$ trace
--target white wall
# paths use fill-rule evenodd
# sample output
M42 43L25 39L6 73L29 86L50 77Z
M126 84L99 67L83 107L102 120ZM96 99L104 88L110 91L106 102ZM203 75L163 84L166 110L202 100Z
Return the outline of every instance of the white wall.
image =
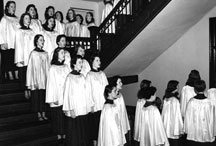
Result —
M139 87L140 81L143 79L148 79L152 81L153 86L157 87L158 91L156 96L163 97L166 86L168 81L174 79L180 81L180 90L186 82L188 75L192 69L197 69L200 73L202 79L206 81L207 89L209 85L209 17L216 17L216 6L208 13L195 25L190 29L175 43L166 51L161 55L141 73L139 75L139 83L125 86L124 87L123 91L122 91L127 105L135 105L137 98L135 98Z
M89 9L94 10L95 17L96 23L98 26L100 23L100 15L98 9L98 3L94 2L78 0L14 0L16 3L17 7L16 11L16 15L20 17L23 12L24 14L27 5L30 4L35 4L36 8L37 7L39 15L39 19L42 20L44 20L44 13L47 6L54 6L55 10L58 11L62 11L62 12L64 16L64 20L66 23L66 18L65 18L67 10L71 7L78 8ZM4 5L5 5L8 0L4 0Z

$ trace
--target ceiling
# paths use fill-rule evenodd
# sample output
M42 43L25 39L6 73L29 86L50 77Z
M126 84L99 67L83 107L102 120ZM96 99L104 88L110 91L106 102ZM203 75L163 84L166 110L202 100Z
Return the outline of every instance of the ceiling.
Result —
M203 17L207 13L214 7L216 6L216 0L172 0L155 18L135 39L131 42L113 62L105 69L105 73L109 76L117 75L132 75L139 74L167 49L172 45L185 33Z

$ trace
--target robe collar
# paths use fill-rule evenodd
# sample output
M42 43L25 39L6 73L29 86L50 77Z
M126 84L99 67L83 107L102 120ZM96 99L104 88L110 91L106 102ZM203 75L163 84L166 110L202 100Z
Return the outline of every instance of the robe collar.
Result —
M144 105L144 107L145 107L152 106L150 105L156 106L156 102L154 101L146 101Z
M34 49L34 50L38 52L46 52L44 50L37 47Z
M65 62L60 62L58 61L54 64L57 65L63 65L64 63Z
M80 75L80 72L79 72L75 70L71 71L71 74L76 75Z
M68 20L69 23L75 22L77 20L75 18L71 20Z
M108 98L105 102L105 104L114 104L114 101L109 99Z
M166 99L170 99L168 98L174 97L179 100L178 95L180 94L177 92L173 93L169 93L167 94L162 98Z
M91 71L94 72L100 72L100 70L98 70L100 69L96 70L92 68Z
M30 30L30 28L26 26L21 26L21 29L26 30Z
M203 94L205 93L200 93L202 94L198 94L193 98L200 100L208 98Z
M6 16L11 17L16 17L16 15L14 14L7 13Z

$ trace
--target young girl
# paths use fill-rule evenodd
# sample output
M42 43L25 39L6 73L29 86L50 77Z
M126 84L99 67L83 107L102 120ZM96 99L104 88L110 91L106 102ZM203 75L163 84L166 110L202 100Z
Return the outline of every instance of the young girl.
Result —
M125 138L126 137L122 136L121 126L121 123L118 111L118 109L114 103L114 98L116 98L116 92L117 94L116 87L115 87L111 85L108 85L105 87L104 96L106 100L106 101L103 108L102 112L101 112L99 129L98 140L98 146L123 146L125 142Z
M64 85L66 78L70 71L67 65L64 65L65 55L64 49L62 48L56 48L54 51L53 57L51 61L51 65L48 76L46 94L46 103L50 104L51 110L52 128L58 139L65 138L65 134L66 134L64 127L64 115L62 109L63 101L63 97Z
M98 133L99 124L101 111L103 107L105 100L104 95L103 95L105 87L108 83L106 76L104 72L100 70L101 63L100 58L98 55L93 55L91 58L90 62L92 69L90 72L88 72L86 79L87 85L87 89L88 89L87 93L89 97L93 98L94 104L94 112L91 116L91 129L92 127L91 132L92 138L94 145L95 146L97 145Z
M87 27L89 27L96 26L94 16L92 12L87 12L85 17L85 21L87 25Z
M140 140L140 134L139 136L140 131L139 127L141 114L140 114L142 109L144 105L146 100L145 101L144 93L147 88L150 87L151 83L151 81L147 80L142 80L140 84L140 88L137 94L138 99L137 101L135 114L134 129L134 133L133 137L135 141L139 142Z
M87 26L88 25L83 24L83 19L82 15L78 14L77 13L76 18L77 21L80 25L80 36L78 37L90 37L90 32Z
M119 117L122 134L125 138L125 136L130 130L130 125L128 117L126 108L123 96L120 91L122 88L122 84L123 86L122 80L120 76L114 76L113 78L112 76L113 84L116 87L117 95L114 101L115 105L117 106ZM126 142L125 140L124 145Z
M88 113L92 111L93 109L94 104L92 98L88 96L86 96L86 83L85 78L80 72L82 68L82 57L80 56L76 56L71 59L72 71L67 77L65 83L64 93L63 110L66 116L67 116L66 120L67 124L67 145L70 146L87 146L87 145L89 141L89 127L93 125L88 124Z
M169 146L169 144L165 131L164 127L159 110L158 109L156 106L155 100L156 98L156 88L154 87L150 87L146 89L145 94L146 101L143 108L141 112L140 123L140 146L159 146L157 145Z
M183 133L183 122L180 109L180 105L178 95L178 86L179 82L175 80L170 80L168 83L166 91L165 90L164 100L162 114L162 118L167 136L169 140L170 144L170 145L177 146L179 145L179 139L180 137Z
M56 25L55 30L60 34L65 34L65 25L63 21L64 17L63 19L63 15L61 11L57 11L55 14Z
M21 15L20 24L21 28L17 30L15 40L15 63L18 68L18 73L21 85L21 86L25 91L25 97L28 98L29 98L29 93L26 88L26 73L29 57L31 52L34 48L34 46L33 42L35 34L31 28L30 30L31 16L27 13L25 13Z
M190 75L189 73L188 79L185 86L182 88L180 102L181 109L181 113L184 120L184 118L187 104L190 99L191 98L195 96L196 94L194 90L194 82L201 79L200 76L199 72L196 70L191 70Z
M45 92L47 80L48 71L49 67L49 62L48 53L43 50L44 42L44 37L41 35L36 35L34 39L34 43L35 49L31 52L27 68L27 72L26 85L31 91L31 104L32 110L33 112L37 112L38 116L38 118L41 122L44 118L46 121L47 117L45 115Z
M212 143L215 139L214 130L216 122L215 121L215 109L211 102L211 100L207 98L204 94L206 87L205 81L201 80L199 80L194 83L194 88L197 95L193 97L189 100L185 114L184 127L184 131L187 135L188 145L194 145L205 146L212 145Z
M7 1L6 5L5 6L5 15L1 18L0 25L0 43L1 61L1 75L3 80L7 79L12 80L16 78L17 80L18 78L17 69L15 64L14 61L14 57L15 49L14 51L15 36L16 32L20 26L19 23L18 17L15 14L16 9L16 5L15 1Z

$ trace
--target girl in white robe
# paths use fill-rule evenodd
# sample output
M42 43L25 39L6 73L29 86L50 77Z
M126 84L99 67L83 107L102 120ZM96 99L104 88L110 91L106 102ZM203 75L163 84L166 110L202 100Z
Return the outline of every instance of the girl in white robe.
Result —
M215 119L215 109L211 102L211 100L207 98L204 94L206 87L205 81L201 80L194 82L194 87L197 94L197 95L190 99L188 103L185 115L184 126L184 131L187 135L187 139L189 144L192 145L209 145L215 140L214 129L216 124Z
M78 37L90 37L90 32L87 26L88 25L83 24L83 19L82 15L78 14L77 13L76 18L77 21L80 25L80 36Z
M76 46L76 47L74 51L76 52L73 54L79 55L83 57L83 64L82 68L81 73L86 77L88 73L91 69L91 68L88 61L85 59L84 60L85 54L85 50L83 46L80 45Z
M140 116L141 118L141 112L146 101L145 97L145 93L144 95L146 88L150 87L151 83L151 81L147 80L142 80L140 84L140 88L137 94L138 99L137 101L135 113L134 129L133 137L136 142L139 142L140 141L140 137L138 136L140 136L139 132L140 134L139 124L141 123L140 118L141 120Z
M146 102L141 112L141 120L140 118L141 123L139 124L140 128L140 146L157 146L161 145L165 146L169 146L169 144L164 127L160 113L157 107L155 102L156 96L156 88L154 87L148 87L145 92Z
M46 52L47 50L50 60L52 57L52 52L53 52L56 47L57 49L56 39L59 34L54 30L56 23L55 25L55 20L53 16L49 17L48 17L46 21L42 26L43 26L43 30L44 29L42 34L44 35L45 42L44 47Z
M70 72L71 71L68 67L68 66L64 64L65 57L65 53L63 48L59 48L59 47L55 49L51 63L51 65L48 76L46 92L46 104L47 102L50 106L51 112L52 128L53 132L57 135L57 139L59 140L66 137L65 136L66 132L65 131L65 120L64 115L62 110L63 102L63 95L65 81L67 76Z
M107 85L105 88L104 95L106 99L106 101L102 110L100 118L99 132L98 137L98 146L123 146L126 140L124 135L122 135L121 127L121 123L119 115L119 112L117 107L114 103L114 98L116 98L117 94L116 96L117 91L116 87L112 85Z
M56 25L55 30L60 34L65 34L65 25L63 21L63 15L61 11L57 11L55 14Z
M70 8L67 13L67 16L66 17L68 21L65 25L65 35L68 37L80 37L80 24L76 21L76 17L74 16L76 16L75 11L71 8Z
M191 70L190 75L189 73L188 79L185 86L182 88L181 93L180 102L181 112L183 119L184 120L186 108L187 104L190 99L196 95L195 91L194 90L194 82L201 79L200 76L199 72L196 70Z
M36 6L33 4L29 4L26 8L26 13L29 13L32 19L31 18L31 23L29 27L37 34L41 34L42 32L41 33L42 29L42 25L41 22L38 18L38 14Z
M96 26L94 16L92 12L87 12L85 17L85 21L88 27Z
M45 115L46 106L45 101L45 93L47 81L48 72L49 68L49 61L48 54L47 52L43 50L44 42L44 38L42 35L38 34L39 35L36 35L34 39L34 43L35 49L31 52L28 63L26 76L26 84L27 88L31 90L31 104L32 110L33 112L37 112L39 121L46 120L47 118Z
M123 136L126 137L126 134L129 133L130 129L130 125L127 112L123 96L120 91L122 88L122 84L123 86L122 80L120 76L116 76L112 77L113 86L114 85L115 85L117 90L117 95L114 101L114 102L117 107L120 120L120 124L121 130ZM124 145L126 142L125 140Z
M14 63L14 59L15 49L14 51L15 45L15 36L16 32L20 26L19 24L19 20L17 16L15 16L16 7L16 3L13 1L8 1L5 6L5 15L1 18L0 25L0 42L1 60L1 71L2 79L4 80L8 78L9 80L18 79L17 68L15 64Z
M170 144L170 145L177 146L180 144L179 141L180 136L183 134L183 122L180 109L180 105L178 95L178 86L179 82L175 80L172 80L168 82L167 88L165 92L163 105L162 114L162 118L167 136L169 140Z
M88 73L86 77L87 87L88 90L87 93L92 99L93 97L94 105L94 112L91 116L91 129L91 137L92 135L91 139L93 140L94 146L96 146L97 145L98 133L100 117L101 111L103 107L105 100L103 93L104 93L105 86L108 85L107 77L106 76L104 72L100 70L100 66L101 64L100 57L97 55L93 55L95 56L92 56L90 61L91 63L92 70L89 72Z
M84 76L80 73L82 66L82 57L77 55L71 59L71 63L73 71L67 76L65 83L64 91L63 110L66 116L67 116L66 120L67 124L67 138L66 142L68 146L87 146L87 145L89 141L89 136L90 132L89 129L90 125L88 119L88 113L93 111L94 102L93 101L92 97L88 96L86 96L86 81Z
M27 91L26 84L26 72L30 54L31 52L34 48L34 44L33 42L35 34L32 29L29 28L29 26L31 22L31 18L29 14L27 13L23 13L25 14L22 14L20 21L21 28L17 30L15 40L15 63L18 68L18 73L21 86L25 91L25 97L28 98L29 98L30 94L31 93Z

